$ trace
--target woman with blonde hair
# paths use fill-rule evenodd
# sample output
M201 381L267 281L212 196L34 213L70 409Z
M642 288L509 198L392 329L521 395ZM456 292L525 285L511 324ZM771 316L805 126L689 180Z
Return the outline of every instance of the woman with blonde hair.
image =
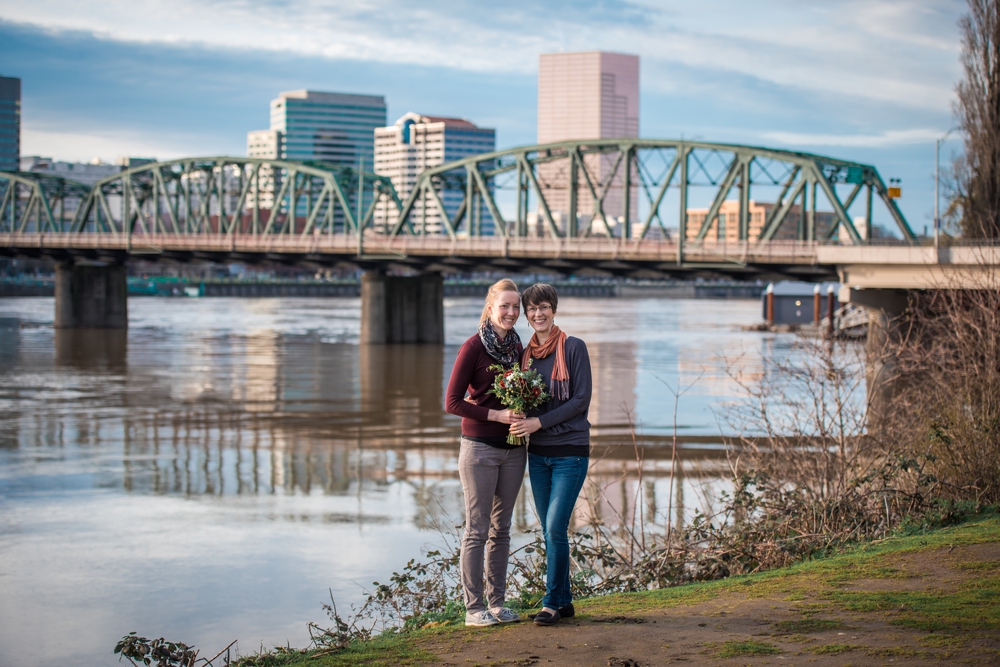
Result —
M459 460L459 469L465 501L466 524L461 547L460 567L466 610L465 625L482 627L521 620L517 614L504 606L507 564L509 559L510 525L516 499L523 481L527 455L525 447L507 444L509 426L525 416L506 409L496 397L488 392L493 386L495 373L488 368L497 364L509 368L519 363L523 348L514 326L520 314L520 297L516 283L504 278L489 288L478 332L465 341L458 353L449 382L446 397L446 412L463 417ZM484 574L486 582L484 599Z

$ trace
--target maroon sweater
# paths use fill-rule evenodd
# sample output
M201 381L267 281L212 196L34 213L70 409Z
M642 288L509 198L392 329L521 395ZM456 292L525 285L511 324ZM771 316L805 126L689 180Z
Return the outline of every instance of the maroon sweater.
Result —
M453 367L446 394L446 412L462 417L462 436L492 440L506 438L509 432L509 424L488 421L489 410L503 410L504 406L497 397L486 392L492 387L495 375L488 367L499 363L487 353L478 333L466 340L459 351ZM471 402L464 400L467 391ZM519 356L522 349L518 346Z

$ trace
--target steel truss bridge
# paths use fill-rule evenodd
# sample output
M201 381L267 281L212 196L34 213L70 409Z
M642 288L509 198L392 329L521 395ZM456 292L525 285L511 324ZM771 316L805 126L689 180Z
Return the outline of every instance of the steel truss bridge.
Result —
M875 167L817 155L758 147L690 141L618 139L561 142L482 154L423 171L402 199L388 177L325 163L233 157L188 158L133 166L88 186L61 178L29 172L0 173L0 254L123 262L128 256L152 259L351 264L367 269L389 266L428 271L465 271L490 268L514 272L534 268L570 273L585 270L624 274L757 276L767 274L819 277L830 275L833 267L818 264L817 247L830 243L864 245L872 236L873 202L881 201L906 243L917 240ZM863 216L851 217L851 208L863 208Z

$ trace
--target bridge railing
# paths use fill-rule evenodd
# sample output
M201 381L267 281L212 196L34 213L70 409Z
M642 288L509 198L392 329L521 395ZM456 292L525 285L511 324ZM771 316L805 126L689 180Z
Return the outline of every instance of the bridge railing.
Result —
M319 234L305 236L240 234L220 235L154 233L126 235L94 232L62 233L0 233L0 247L16 248L23 252L34 249L41 253L52 250L122 253L138 257L170 252L205 253L327 255L390 260L394 257L438 257L554 259L633 262L717 263L815 263L819 244L810 241L732 242L704 242L681 245L671 239L627 239L600 237L574 239L506 237L455 237L366 234L360 247L355 236Z

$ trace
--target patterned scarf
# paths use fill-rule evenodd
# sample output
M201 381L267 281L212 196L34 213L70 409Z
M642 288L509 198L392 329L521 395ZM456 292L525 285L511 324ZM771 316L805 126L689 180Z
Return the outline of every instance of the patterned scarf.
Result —
M507 368L514 366L518 359L518 349L521 345L521 341L515 329L510 329L504 338L500 338L493 327L489 318L483 320L479 329L479 336L488 354L494 359Z
M522 356L521 363L522 369L526 369L529 359L533 358L538 359L546 358L554 352L556 353L550 385L550 393L552 397L564 401L569 399L569 382L570 378L565 356L565 348L566 334L554 324L544 345L539 344L537 332L532 337Z

